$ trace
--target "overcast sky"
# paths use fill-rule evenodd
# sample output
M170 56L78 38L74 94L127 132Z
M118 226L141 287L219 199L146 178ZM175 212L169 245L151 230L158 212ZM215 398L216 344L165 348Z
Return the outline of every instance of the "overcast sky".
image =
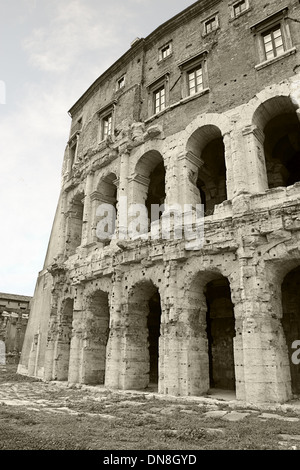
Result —
M0 154L1 158L0 185L0 292L28 295L33 295L38 272L42 269L60 189L60 179L63 156L70 128L70 118L67 112L93 81L130 48L130 43L137 37L145 37L161 24L192 4L193 0L0 0Z

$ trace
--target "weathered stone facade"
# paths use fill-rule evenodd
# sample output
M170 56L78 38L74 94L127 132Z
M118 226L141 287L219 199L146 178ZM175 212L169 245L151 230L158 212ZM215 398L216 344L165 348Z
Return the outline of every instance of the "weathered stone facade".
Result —
M103 384L108 387L123 389L144 389L157 382L159 393L185 396L205 394L211 388L235 389L237 398L251 402L285 402L300 392L299 366L292 364L292 343L299 338L300 313L297 288L300 281L300 166L300 117L299 1L271 0L265 5L258 0L236 1L205 0L197 2L144 38L134 41L129 51L96 80L71 109L72 127L64 158L62 188L44 267L38 278L31 314L18 372L52 380L67 380L72 383ZM193 241L173 237L169 240L148 238L101 240L97 237L98 207L105 202L117 208L116 235L123 233L121 199L124 195L128 198L128 207L135 203L150 205L164 201L166 205L204 204L204 246L193 250Z
M31 297L27 296L3 293L0 293L0 356L3 352L2 362L10 361L18 364L23 344L24 338L29 316Z

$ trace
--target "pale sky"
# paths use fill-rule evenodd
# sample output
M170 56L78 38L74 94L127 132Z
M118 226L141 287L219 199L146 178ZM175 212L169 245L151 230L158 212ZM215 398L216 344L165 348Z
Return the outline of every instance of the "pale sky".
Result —
M0 154L1 158L0 185L0 292L27 295L33 295L38 272L42 269L59 194L62 162L70 128L70 118L67 112L93 81L130 48L130 43L137 37L145 37L161 24L192 4L194 0L0 0Z

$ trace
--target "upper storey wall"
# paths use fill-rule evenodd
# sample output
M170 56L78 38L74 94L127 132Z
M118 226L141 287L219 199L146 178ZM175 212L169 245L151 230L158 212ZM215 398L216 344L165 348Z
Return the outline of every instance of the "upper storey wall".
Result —
M299 55L300 31L300 9L299 0L272 0L268 2L257 0L246 0L246 9L233 18L234 7L240 2L236 1L219 1L207 0L198 2L157 29L145 39L139 41L107 71L92 86L72 108L72 129L81 117L83 133L80 138L80 144L83 150L101 142L101 115L106 112L106 106L113 106L113 135L117 135L135 121L144 121L148 124L154 120L163 121L165 135L169 135L183 129L193 119L199 114L208 112L221 113L247 102L263 88L293 75L300 65ZM277 22L282 24L284 45L287 53L273 60L266 61L262 49L262 34L269 28L267 18L275 19L269 26L273 26ZM202 66L204 92L188 97L186 78L189 60L195 57ZM160 83L166 84L165 108L160 114L154 111L153 94ZM210 32L205 31L206 22L215 17L218 26ZM161 58L162 50L169 43L171 53L165 58ZM118 91L118 80L125 75L125 85ZM289 10L283 11L286 6Z
M77 125L78 120L82 120L82 128L84 128L84 139L81 139L81 144L89 146L101 141L99 125L101 116L107 112L112 105L114 109L114 122L117 124L113 127L116 132L127 127L135 120L139 120L140 98L140 84L142 80L143 68L143 47L137 47L132 55L130 53L130 60L125 61L121 61L111 70L105 72L105 79L100 82L91 93L90 97L86 99L84 104L76 108L74 115L72 115L71 136L78 126ZM125 76L125 85L120 89L118 83L121 78Z

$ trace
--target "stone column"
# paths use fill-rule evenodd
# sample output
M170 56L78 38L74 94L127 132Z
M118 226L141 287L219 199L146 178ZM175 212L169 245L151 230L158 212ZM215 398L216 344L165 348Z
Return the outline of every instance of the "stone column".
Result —
M126 145L119 147L120 157L119 178L118 187L117 206L118 214L117 227L117 231L121 239L127 239L128 217L127 218L129 204L128 191L128 186L129 164L129 157L130 153Z
M264 268L253 264L253 257L248 257L244 254L240 259L239 282L235 282L236 289L232 299L235 305L236 327L236 336L234 342L235 351L236 371L237 398L251 403L268 402L283 402L291 398L291 383L288 359L287 349L280 316L280 293L274 287L268 278Z
M149 383L149 352L148 347L147 310L148 306L146 301L139 300L137 303L131 302L124 305L123 312L125 323L122 345L122 353L120 377L120 385L123 390L137 389L145 389Z
M51 297L51 309L50 316L48 324L47 337L47 341L45 354L44 371L44 376L45 380L51 381L56 379L55 363L57 343L57 340L59 332L59 310L58 306L62 287L65 281L64 275L61 276L57 269L57 275L53 269L52 273L53 277L53 286L54 286Z
M53 378L56 380L68 380L68 376L70 356L70 342L72 334L73 308L73 300L70 298L65 299L60 306L56 329L56 337L54 350L53 373Z
M178 157L179 177L179 187L180 189L178 197L178 202L183 205L186 204L191 204L194 208L197 204L201 204L201 200L198 188L196 186L199 168L203 165L203 162L200 157L199 157L190 151L182 152Z
M81 246L89 245L93 241L92 236L92 206L91 195L93 186L93 182L94 174L90 172L87 176L86 181L85 192L84 205L83 214L82 233Z
M69 366L68 381L71 383L82 383L82 364L83 346L84 324L85 310L85 306L83 302L83 288L77 286L77 295L74 300L73 320L72 327L72 337L70 347L70 357Z
M90 197L91 205L90 218L91 216L90 225L90 232L91 236L90 243L95 243L99 244L99 245L102 249L104 245L97 236L97 219L96 215L97 209L101 202L101 195L98 191L94 191L91 195Z
M264 192L268 187L268 183L264 150L264 133L260 129L253 125L245 127L242 131L242 135L244 140L245 156L243 160L246 167L247 171L243 170L247 176L248 185L247 190L251 193L255 193Z
M85 300L85 312L83 325L82 346L81 382L87 384L104 384L106 364L106 347L108 338L109 326L109 312L107 295L104 291L95 298L91 296Z
M37 377L38 367L39 352L41 335L39 328L38 331L34 336L33 339L29 356L28 365L28 375L31 376Z
M140 204L145 205L146 200L149 186L150 182L150 178L137 174L133 174L128 180L128 208L133 204ZM138 214L134 214L133 216L128 216L127 220L128 224L128 228L130 226L131 222L135 223L134 221ZM148 220L149 224L148 231L150 231L150 222L151 214L148 214ZM128 239L130 234L128 232ZM133 224L133 230L135 227ZM146 209L145 212L146 215Z
M49 321L48 325L47 340L47 344L45 353L44 370L44 378L47 382L55 379L54 368L54 362L57 336L58 332L58 326L57 311L55 307L51 312Z
M179 199L180 189L179 189L182 184L182 180L179 174L180 161L177 158L177 154L173 154L172 150L168 150L164 155L164 159L167 160L166 176L165 183L165 187L166 195L165 204L171 206L175 204L179 204Z
M224 150L225 148L224 154L226 170L226 190L227 200L231 200L234 195L236 190L238 189L236 183L235 178L237 170L236 157L237 157L233 139L233 132L228 132L223 135Z
M164 358L163 373L163 379L160 391L163 393L167 393L180 396L201 395L207 392L209 388L209 374L208 343L206 331L206 315L207 309L206 300L201 286L195 291L190 290L186 291L178 287L176 279L176 270L178 270L178 266L174 265L170 267L170 277L168 281L169 286L165 294L167 301L166 315L164 320L163 349Z
M208 343L206 329L206 316L207 308L205 296L202 292L197 298L196 304L186 307L182 306L177 326L177 337L179 341L179 371L178 369L179 381L178 394L184 396L192 395L197 396L204 394L209 390L209 370ZM186 305L186 299L183 304Z
M110 305L110 332L107 345L106 360L105 387L117 389L121 388L120 381L120 376L122 367L121 363L122 345L124 328L122 324L123 304L124 300L123 295L122 282L122 278L121 274L115 273L112 283L112 290L109 303Z
M178 317L177 300L178 289L177 282L177 263L172 261L165 264L164 285L163 294L161 294L161 305L162 309L161 324L161 332L159 342L159 373L158 392L164 394L179 395L179 379L178 375L179 365L179 348L180 340L177 336L176 322Z

